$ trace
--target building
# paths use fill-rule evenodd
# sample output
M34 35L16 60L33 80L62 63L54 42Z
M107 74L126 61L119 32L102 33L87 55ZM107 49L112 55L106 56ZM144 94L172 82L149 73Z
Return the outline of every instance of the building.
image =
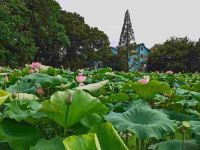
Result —
M147 64L148 56L150 52L150 50L146 47L144 43L140 43L142 44L137 44L135 49L129 51L128 63L129 65L129 71L144 71L146 68ZM117 49L113 47L111 47L111 48L113 55L116 55L117 53Z

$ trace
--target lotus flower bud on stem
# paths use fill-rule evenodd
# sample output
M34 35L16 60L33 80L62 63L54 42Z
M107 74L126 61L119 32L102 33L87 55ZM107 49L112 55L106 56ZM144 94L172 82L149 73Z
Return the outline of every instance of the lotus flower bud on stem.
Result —
M36 94L41 95L43 95L45 93L43 88L41 87L37 87L36 90Z
M29 69L28 74L30 74L34 73L34 69L30 68L32 69Z
M60 87L62 88L60 89L64 89L65 86L64 83L61 83Z
M4 78L4 82L8 82L9 80L8 76L6 75Z
M69 104L69 106L72 102L73 98L72 99L72 94L70 92L67 97L67 104Z
M12 98L14 98L14 100L17 96L17 94L14 90L12 93Z

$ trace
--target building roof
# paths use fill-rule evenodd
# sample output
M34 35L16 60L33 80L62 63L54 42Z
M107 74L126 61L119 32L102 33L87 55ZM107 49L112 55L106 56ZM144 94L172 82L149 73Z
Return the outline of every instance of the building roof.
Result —
M150 53L150 49L147 48L144 43L140 43L136 45L136 47L141 46L141 45L145 47L144 48L148 50ZM111 48L113 53L116 53L118 49L115 47L109 47Z

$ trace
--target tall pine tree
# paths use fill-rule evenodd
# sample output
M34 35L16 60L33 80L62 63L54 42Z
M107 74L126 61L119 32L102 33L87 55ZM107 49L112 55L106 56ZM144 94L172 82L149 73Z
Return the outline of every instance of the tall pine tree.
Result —
M127 10L125 14L124 22L123 25L120 37L119 44L119 49L124 50L126 50L126 70L128 73L129 69L128 69L129 67L128 62L129 52L130 48L133 43L135 44L134 31L133 33L132 23L131 23L129 11Z

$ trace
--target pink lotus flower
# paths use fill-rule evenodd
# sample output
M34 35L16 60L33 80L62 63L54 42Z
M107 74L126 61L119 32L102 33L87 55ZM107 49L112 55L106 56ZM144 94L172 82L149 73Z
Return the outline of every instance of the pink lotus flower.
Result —
M86 76L85 76L81 73L79 73L77 77L76 75L76 80L78 83L82 83L86 81Z
M41 95L45 94L44 93L44 89L41 87L37 87L36 90L36 94Z
M141 79L137 81L142 84L147 84L148 82L148 80L146 79Z
M30 68L35 69L40 69L41 63L37 62L31 62L33 63L29 65Z
M165 74L173 74L173 71L169 70L165 72L167 73Z

